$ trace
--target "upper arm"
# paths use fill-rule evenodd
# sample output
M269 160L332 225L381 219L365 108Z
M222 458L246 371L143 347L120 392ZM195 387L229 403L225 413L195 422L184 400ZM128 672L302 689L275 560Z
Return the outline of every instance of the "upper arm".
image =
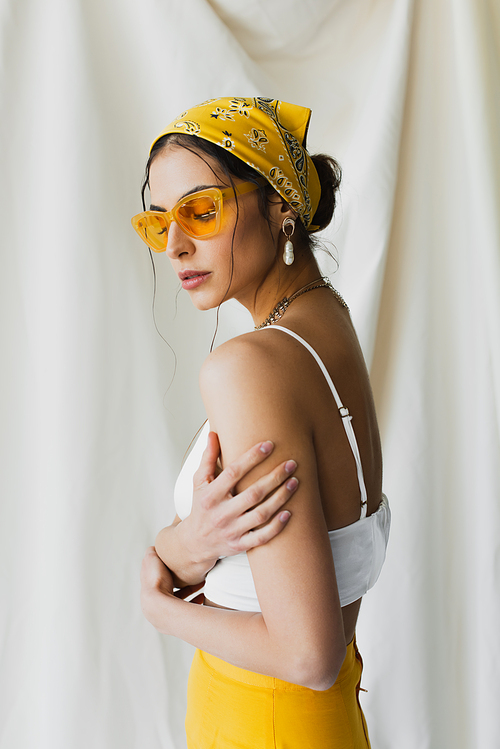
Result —
M320 498L311 419L301 397L301 384L293 367L284 368L261 342L247 341L231 341L209 357L202 371L201 389L211 426L218 434L225 466L257 441L271 439L275 445L271 460L276 464L287 459L294 459L298 465L295 475L299 480L299 487L286 505L292 512L292 517L284 530L267 544L251 550L248 555L263 617L270 636L282 639L290 652L308 656L312 665L315 661L336 662L345 645L333 560ZM238 485L242 490L270 469L266 461L250 472Z

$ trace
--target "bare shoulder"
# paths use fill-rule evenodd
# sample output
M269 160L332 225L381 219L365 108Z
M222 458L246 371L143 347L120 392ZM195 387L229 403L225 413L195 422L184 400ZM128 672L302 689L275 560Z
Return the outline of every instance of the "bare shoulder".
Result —
M283 347L287 342L283 340L285 336L258 334L252 332L241 335L229 340L215 349L206 359L200 371L200 386L202 394L228 388L247 386L251 387L251 382L258 382L260 387L281 372L283 385Z
M244 451L259 440L270 439L276 444L288 442L290 433L308 434L310 430L311 415L307 406L306 398L302 396L296 366L286 366L290 352L284 335L266 334L263 330L262 334L245 334L230 340L217 348L204 362L200 375L200 390L212 429L218 433L226 455L229 451L237 457L236 444Z

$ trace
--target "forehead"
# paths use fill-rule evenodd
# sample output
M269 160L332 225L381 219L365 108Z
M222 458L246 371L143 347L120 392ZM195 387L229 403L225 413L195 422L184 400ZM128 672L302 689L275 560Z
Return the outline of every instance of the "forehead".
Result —
M182 196L196 188L202 189L203 187L217 185L226 183L216 162L205 154L201 156L187 149L177 146L172 146L157 154L150 167L149 180L151 199L151 203L170 209Z

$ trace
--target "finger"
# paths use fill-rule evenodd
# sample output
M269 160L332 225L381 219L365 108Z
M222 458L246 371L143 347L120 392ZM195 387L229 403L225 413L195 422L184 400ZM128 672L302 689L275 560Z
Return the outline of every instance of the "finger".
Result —
M209 432L206 449L204 450L200 464L194 475L193 480L194 487L196 488L206 483L209 483L214 480L216 473L217 460L218 460L220 453L220 446L218 436L215 432Z
M272 471L261 477L245 490L236 495L235 501L231 503L231 508L235 514L241 515L257 505L262 506L262 501L271 494L279 487L283 485L286 487L286 483L294 472L297 466L296 462L291 459L280 464ZM270 513L271 515L291 495L288 495L281 504L279 502ZM276 501L284 494L282 493L275 497Z
M291 513L288 511L282 511L273 517L272 520L256 530L250 531L240 538L240 545L243 551L247 551L267 543L278 535L284 528L290 519Z
M274 448L274 444L268 440L255 445L238 458L230 463L219 475L215 480L218 486L225 494L230 493L239 481L256 466L265 460L271 453Z
M235 533L240 535L240 539L245 534L251 531L255 532L263 525L270 522L297 489L299 482L295 477L292 477L269 497L257 506L242 515L236 524ZM276 524L272 527L277 527Z
M200 582L200 583L184 587L175 591L173 596L183 599L187 598L191 595L195 593L199 590L204 587L205 581Z

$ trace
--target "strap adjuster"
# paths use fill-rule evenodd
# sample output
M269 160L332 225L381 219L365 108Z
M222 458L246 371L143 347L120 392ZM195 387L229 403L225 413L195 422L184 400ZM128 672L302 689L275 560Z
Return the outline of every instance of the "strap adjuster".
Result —
M339 410L341 417L344 418L349 417L350 415L348 408L342 406Z

